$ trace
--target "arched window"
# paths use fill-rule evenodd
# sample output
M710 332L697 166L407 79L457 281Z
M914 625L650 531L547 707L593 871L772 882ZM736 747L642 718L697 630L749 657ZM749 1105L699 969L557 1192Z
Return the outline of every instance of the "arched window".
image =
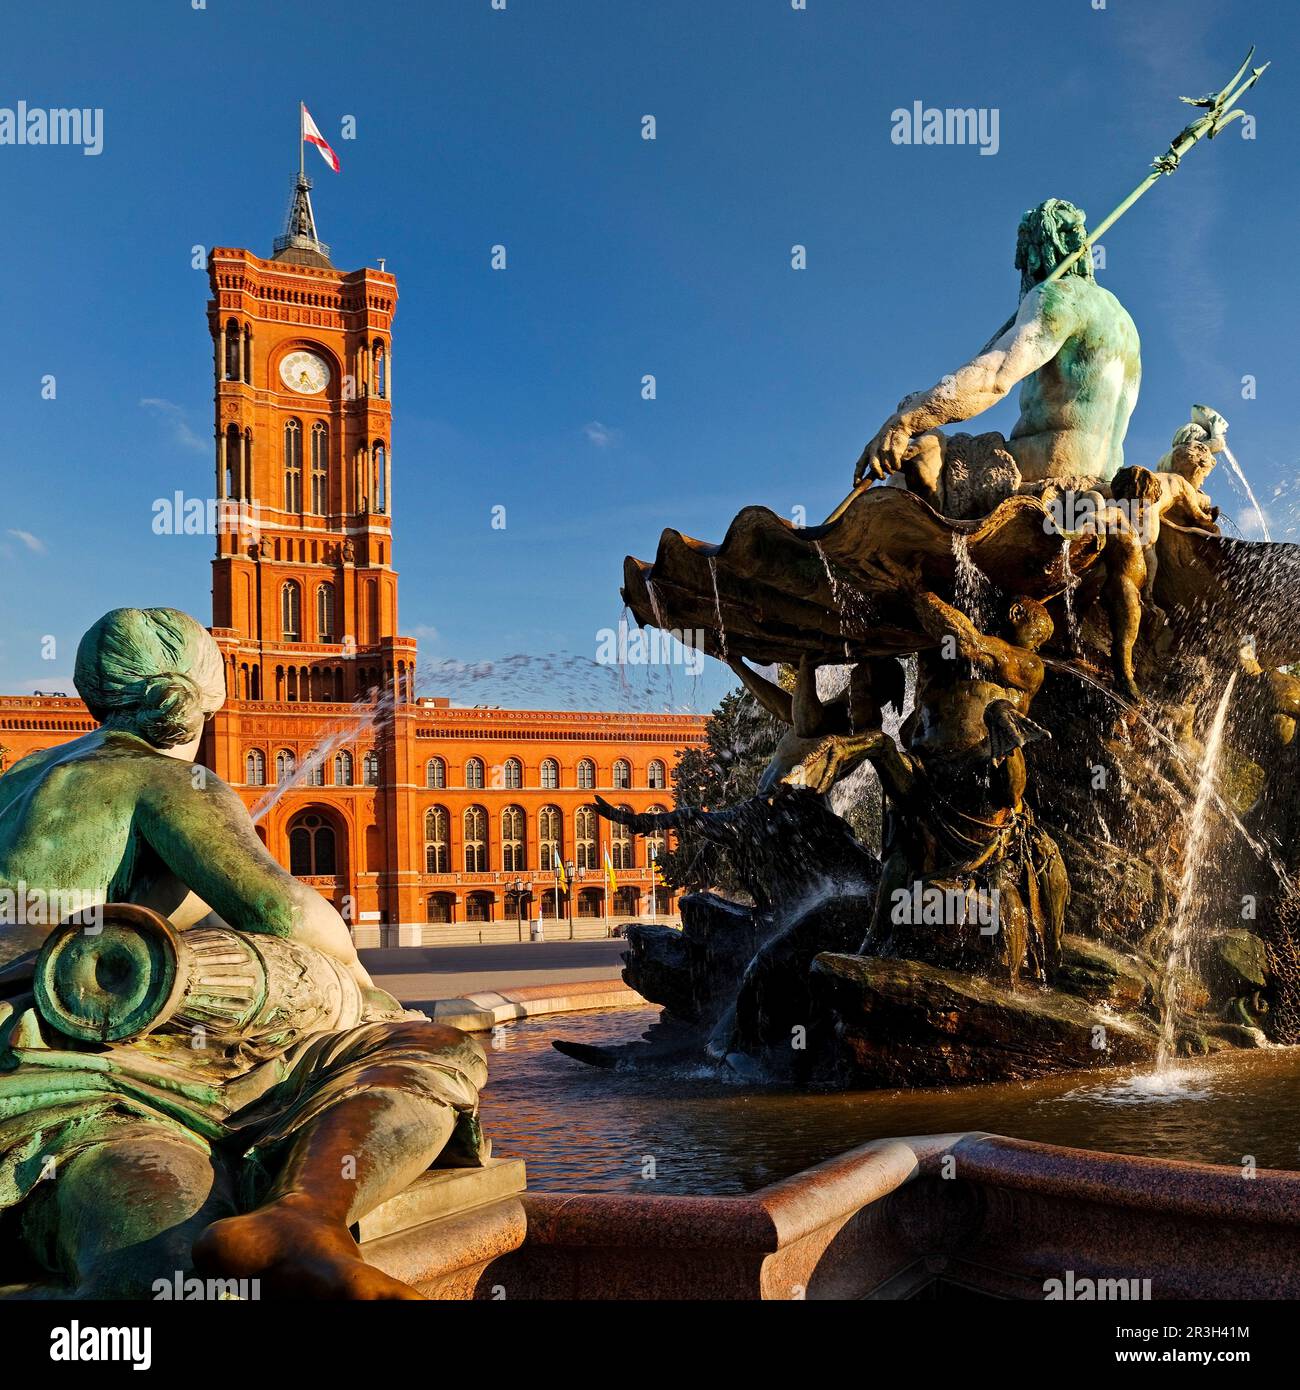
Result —
M424 821L425 857L425 872L430 873L450 873L450 824L448 811L443 806L433 806L426 811Z
M337 871L337 850L334 829L316 813L305 813L292 823L289 830L290 872L297 876L333 876Z
M379 755L374 749L365 754L363 762L363 781L366 786L379 786Z
M577 785L579 789L594 789L596 784L596 772L595 763L589 759L584 759L579 762L577 769Z
M540 770L540 784L543 789L559 789L559 765L556 760L548 758L542 762Z
M327 581L318 586L316 595L317 639L322 642L333 642L335 638L335 589L333 583Z
M295 417L286 421L284 429L284 456L285 510L291 512L302 512L302 479L303 445L301 423Z
M353 786L354 770L353 755L345 750L336 754L334 761L334 784L341 786Z
M539 866L542 871L551 871L563 856L563 821L560 809L553 805L542 806L538 814Z
M240 368L240 348L241 336L239 326L233 317L226 322L225 337L225 380L238 381L241 375Z
M635 843L630 827L611 821L611 844L610 848L611 862L615 870L631 869L635 867ZM631 807L621 807L618 809L630 811Z
M523 785L523 777L522 764L519 759L513 757L506 760L503 770L503 784L506 789L521 789Z
M494 896L488 892L474 892L467 895L466 902L466 921L471 922L485 923L493 921Z
M578 808L575 818L575 863L578 868L587 869L594 869L598 867L597 851L597 814L594 806L586 805Z
M613 787L617 789L630 789L632 784L631 765L626 759L618 759L613 766Z
M281 590L281 618L282 636L285 640L296 641L301 640L302 631L301 622L301 589L297 581L290 580L284 583Z
M232 423L227 428L225 438L226 477L227 495L233 499L242 499L245 491L245 481L242 475L240 446L241 440L238 426Z
M251 750L246 754L245 767L245 781L248 786L260 786L265 785L266 777L266 762L264 753L260 750Z
M386 356L382 342L376 340L374 349L375 357L376 394L381 398L387 398L387 363Z
M508 874L526 870L526 817L522 808L513 804L503 809L501 826L502 870Z
M321 787L325 785L325 769L324 760L312 764L307 770L305 781L305 785Z
M296 771L296 758L293 752L289 750L280 750L276 755L276 784L281 784L291 779Z
M466 763L465 778L465 786L469 789L483 789L485 784L484 780L485 770L483 761L478 758L472 758Z
M383 443L377 441L374 446L373 455L374 461L376 512L381 513L387 513L387 464L386 449Z
M667 851L666 832L662 829L653 829L645 835L647 859L647 865L653 869L656 862L662 859ZM646 814L664 814L664 808L657 804L647 808Z
M665 764L657 759L650 762L647 769L647 786L651 789L661 790L666 789L666 773Z
M311 466L310 488L311 512L317 515L324 515L328 509L327 481L328 477L328 427L324 422L318 421L312 425L310 462Z
M464 860L466 872L488 872L487 814L482 806L471 806L465 810L463 817L464 841Z
M442 758L436 757L429 760L426 764L426 787L433 789L444 789L446 785L446 763Z

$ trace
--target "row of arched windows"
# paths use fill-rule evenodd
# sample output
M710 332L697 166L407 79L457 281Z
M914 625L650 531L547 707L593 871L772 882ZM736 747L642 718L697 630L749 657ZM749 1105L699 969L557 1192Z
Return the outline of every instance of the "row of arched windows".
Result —
M492 788L520 789L524 787L523 763L518 758L510 757L498 767L492 767ZM464 787L471 790L485 789L488 785L488 771L484 760L473 756L464 765ZM433 757L426 762L425 784L428 789L442 790L448 787L448 765L442 757ZM561 787L559 762L548 757L541 763L539 771L539 787L545 790L555 790ZM597 768L594 760L584 758L578 763L576 771L576 787L581 790L596 789ZM652 790L665 790L667 785L666 767L663 761L654 758L647 766L645 786ZM619 790L631 789L633 785L632 765L625 759L619 759L613 764L611 786Z
M252 384L252 329L248 326L241 327L234 317L228 319L220 336L219 353L225 380ZM389 372L386 348L383 340L376 338L370 348L372 368L370 375L375 395L386 400L389 394ZM303 295L293 292L276 293L264 286L260 291L261 296L339 308L341 302L337 296ZM366 350L364 344L360 353L364 357Z
M488 812L483 806L468 806L461 815L461 861L465 872L481 873L496 869L510 874L528 870L527 812L519 805L509 805L501 811L494 864ZM543 872L554 871L570 852L574 866L587 871L603 868L600 845L600 818L594 806L580 806L574 814L571 850L567 852L563 813L557 806L543 806L537 813L537 868ZM452 819L446 807L437 805L427 808L424 818L425 870L428 874L453 872ZM610 860L615 870L636 868L636 838L628 827L610 822L608 826ZM647 860L661 858L666 850L666 836L661 830L645 835ZM662 812L662 806L652 806L649 812Z
M328 490L329 430L324 421L317 421L311 425L310 444L309 505L305 511L317 515L324 515L328 509ZM284 425L284 444L285 511L303 513L303 465L304 459L302 422L292 417Z
M268 759L262 749L249 749L245 761L245 784L255 786L266 785ZM351 752L341 749L332 758L333 785L354 786L354 758ZM292 779L296 771L296 754L284 748L275 754L275 782L279 784ZM436 790L447 789L446 764L442 758L433 758L426 765L426 786ZM499 785L507 789L523 789L522 764L512 757L502 767ZM466 764L466 788L485 789L485 766L481 759L473 758ZM379 785L379 755L372 749L363 758L363 785ZM558 789L558 764L551 758L542 763L542 789ZM594 789L594 762L584 759L579 764L579 789ZM648 767L648 785L653 789L664 789L664 764L654 759ZM311 777L309 785L324 785L328 758L314 760L305 776ZM630 766L624 759L615 764L615 788L631 788ZM550 812L559 814L555 807L544 807L538 814L544 820ZM619 768L626 769L626 780L618 780Z
M359 695L373 700L381 690L392 689L400 702L414 699L415 677L413 662L399 661L392 667L354 666L348 676L342 666L275 666L274 672L273 698L277 701L300 702L343 703L348 697L349 683ZM237 668L231 663L231 693L240 692L241 699L261 699L260 669L255 663L250 669L246 662Z
M326 764L332 762L333 786L355 786L355 763L353 754L345 749L333 754L332 761L328 757L313 759L304 767L302 781L304 785L325 786ZM261 786L267 783L267 760L265 752L260 749L247 750L245 761L245 785ZM276 752L274 760L275 783L282 784L293 780L298 770L296 755L290 750L283 749ZM377 786L380 781L380 764L378 752L371 750L364 755L362 762L362 785Z
M641 913L642 891L633 885L620 885L609 901L605 887L585 887L577 890L575 905L577 918L597 918L610 913L635 918ZM529 889L519 894L509 891L505 893L502 908L507 919L517 918L536 909L543 918L555 918L561 911L549 889L535 894ZM432 925L451 924L457 920L457 894L441 890L426 896L426 921ZM464 896L464 920L469 923L487 923L493 921L496 910L495 894L490 891L473 891ZM665 915L671 911L672 895L668 888L651 889L652 910Z
M324 421L315 421L310 428L308 490L307 494L308 506L304 507L304 426L300 419L292 417L285 421L283 436L284 509L289 512L325 515L329 509L328 483L330 451L329 427ZM368 452L363 448L360 452L361 475L358 502L360 509L385 513L388 509L388 463L385 442L377 439L373 441ZM228 445L228 456L238 445L238 439L233 446ZM232 495L244 495L238 491L232 491ZM247 445L251 451L251 436Z

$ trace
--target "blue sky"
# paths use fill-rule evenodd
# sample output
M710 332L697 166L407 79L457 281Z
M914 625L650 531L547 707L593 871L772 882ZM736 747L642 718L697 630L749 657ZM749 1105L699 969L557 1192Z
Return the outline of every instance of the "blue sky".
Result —
M394 358L394 476L402 629L421 638L426 693L528 706L710 706L728 674L618 677L590 666L600 629L618 624L622 555L650 556L665 524L711 540L749 502L819 520L845 495L858 452L901 397L963 362L1015 308L1013 245L1019 212L1046 196L1070 197L1097 220L1131 188L1189 115L1174 98L1217 88L1253 43L1275 64L1249 98L1257 136L1204 143L1107 236L1104 283L1125 301L1143 336L1144 382L1127 441L1128 461L1154 464L1194 400L1216 405L1280 536L1293 536L1297 177L1294 134L1299 25L1293 8L1235 0L995 0L896 6L849 0L709 0L507 0L393 0L376 9L326 0L307 5L248 0L49 0L6 10L0 105L102 107L104 150L0 146L6 332L0 338L6 428L0 447L0 691L68 689L76 637L108 606L167 603L208 618L210 539L153 535L155 498L211 492L211 353L194 245L239 244L269 255L296 166L296 103L303 98L344 162L338 177L310 152L318 224L341 268L386 260L400 282ZM890 112L919 100L928 106L997 108L999 148L893 145ZM1219 468L1209 490L1249 534L1248 507ZM1011 428L1008 403L981 418L981 428ZM807 246L808 269L790 269L793 244ZM507 246L509 269L490 269L495 243ZM643 374L657 377L657 400L641 400ZM641 139L643 115L656 116L657 140ZM336 139L351 114L357 138Z

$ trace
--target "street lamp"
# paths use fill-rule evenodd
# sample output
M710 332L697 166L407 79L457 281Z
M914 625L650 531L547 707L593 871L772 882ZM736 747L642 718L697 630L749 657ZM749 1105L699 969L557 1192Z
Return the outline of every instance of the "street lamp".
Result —
M522 941L522 929L523 915L522 911L524 883L521 878L516 878L511 886L516 896L517 922L517 927Z

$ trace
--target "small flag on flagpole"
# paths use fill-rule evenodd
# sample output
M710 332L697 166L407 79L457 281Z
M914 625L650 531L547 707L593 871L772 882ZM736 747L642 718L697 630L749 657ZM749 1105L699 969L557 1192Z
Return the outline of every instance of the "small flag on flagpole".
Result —
M304 104L300 102L301 122L301 140L313 144L334 172L340 172L341 166L337 155L322 135Z
M608 891L611 902L616 894L618 886L608 847L604 851L604 863L607 877Z
M560 891L567 893L569 888L569 884L565 865L563 860L557 855L555 861L555 869L557 885Z

